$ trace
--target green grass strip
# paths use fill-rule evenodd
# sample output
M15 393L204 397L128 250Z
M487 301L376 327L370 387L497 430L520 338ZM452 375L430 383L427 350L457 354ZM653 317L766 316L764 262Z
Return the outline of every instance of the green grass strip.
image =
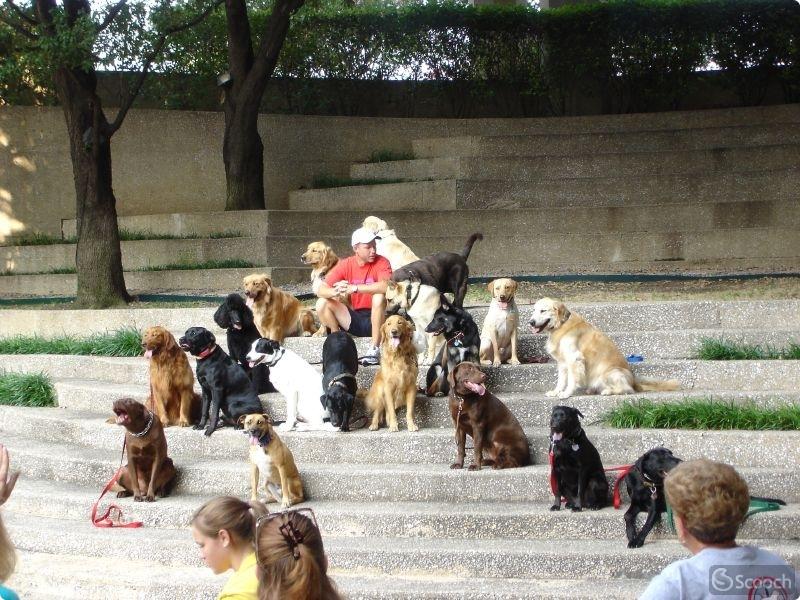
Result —
M248 261L238 259L220 260L219 261L213 260L197 263L175 263L163 265L156 265L135 269L135 271L156 271L179 270L225 269L228 268L250 268L258 266Z
M800 344L791 342L786 349L780 350L769 346L763 347L756 345L742 344L721 339L703 338L697 353L697 357L703 360L795 360L800 359Z
M43 373L34 374L8 373L0 370L0 405L33 407L56 406L56 394L50 379Z
M699 430L800 430L800 407L789 403L776 407L763 407L752 401L740 403L702 398L694 399L690 398L680 402L665 403L642 399L624 402L603 415L600 420L615 428L682 429Z
M413 152L399 152L386 149L373 151L369 158L368 162L372 163L389 162L393 161L412 160L415 158Z
M86 338L78 338L74 336L65 336L54 338L45 338L38 336L16 336L8 338L0 338L0 354L58 354L111 356L128 357L142 355L141 340L142 333L132 326L101 334L96 334Z
M360 186L401 183L406 180L400 179L367 179L343 177L338 177L330 175L319 175L313 179L311 188L322 189L352 186Z

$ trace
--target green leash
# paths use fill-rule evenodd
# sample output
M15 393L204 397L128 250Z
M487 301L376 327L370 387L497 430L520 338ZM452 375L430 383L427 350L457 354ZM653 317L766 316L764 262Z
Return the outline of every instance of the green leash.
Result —
M776 502L755 498L751 497L748 511L745 517L745 521L752 515L759 513L779 510L781 505ZM667 502L666 518L667 526L670 532L674 534L677 533L674 520L674 515L671 507Z

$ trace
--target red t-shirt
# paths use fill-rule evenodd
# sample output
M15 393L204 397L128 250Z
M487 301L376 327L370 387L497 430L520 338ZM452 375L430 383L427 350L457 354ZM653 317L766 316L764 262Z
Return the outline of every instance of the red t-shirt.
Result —
M343 280L353 285L369 284L390 279L392 274L390 262L385 257L377 255L374 262L360 266L357 257L353 256L340 260L328 273L325 279L326 284L332 287L336 283ZM372 301L371 294L353 293L351 297L351 306L355 310L370 308Z

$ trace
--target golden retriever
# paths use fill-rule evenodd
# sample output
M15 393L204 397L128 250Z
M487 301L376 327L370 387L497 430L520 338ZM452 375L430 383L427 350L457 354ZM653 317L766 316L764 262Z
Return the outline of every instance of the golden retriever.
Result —
M312 266L311 276L312 288L312 293L317 294L320 285L329 271L338 263L339 259L331 247L322 241L316 241L308 244L306 251L301 256L301 260L304 264ZM313 335L315 337L324 337L326 334L326 327L320 323L320 326ZM343 295L336 298L341 302L348 305L350 304L349 295Z
M395 315L388 318L382 326L381 364L366 398L367 408L373 413L369 429L374 431L378 429L384 417L390 431L398 431L396 409L406 405L408 430L417 431L418 427L414 421L414 407L417 391L417 381L418 369L416 352L412 340L412 325L401 316Z
M243 279L244 292L247 298L247 304L252 310L256 326L262 337L268 338L282 343L286 336L309 335L317 331L312 311L303 307L295 297L272 285L271 279L265 274L252 274Z
M518 284L511 278L500 278L488 283L488 289L492 296L491 303L484 322L481 335L480 356L481 364L498 366L503 363L519 364L517 349L519 314L515 300L515 296Z
M604 395L612 395L646 391L670 391L679 389L679 383L675 380L661 381L638 379L631 371L627 361L610 338L594 327L577 314L568 310L564 303L548 298L542 298L534 304L532 318L529 323L534 333L548 332L547 352L558 362L558 380L555 389L547 392L547 396L556 396L563 399L574 395L577 390L583 388L588 393L598 393Z
M149 361L150 383L150 396L146 406L156 414L164 427L175 425L186 427L199 421L201 406L201 399L194 391L194 375L184 351L180 348L172 334L162 326L155 326L145 329L142 338L142 346Z
M379 235L376 241L376 249L378 254L387 258L390 262L392 271L420 259L405 243L398 239L393 229L388 229L387 223L383 220L374 216L367 216L361 226Z

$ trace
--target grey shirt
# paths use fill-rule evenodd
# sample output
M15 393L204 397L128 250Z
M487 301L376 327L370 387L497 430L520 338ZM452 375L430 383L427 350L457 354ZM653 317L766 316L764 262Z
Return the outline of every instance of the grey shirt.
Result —
M728 549L707 548L690 558L671 563L651 581L639 600L702 600L706 599L733 600L763 599L770 598L777 600L796 600L798 596L798 575L787 562L771 552L750 546L740 546Z

